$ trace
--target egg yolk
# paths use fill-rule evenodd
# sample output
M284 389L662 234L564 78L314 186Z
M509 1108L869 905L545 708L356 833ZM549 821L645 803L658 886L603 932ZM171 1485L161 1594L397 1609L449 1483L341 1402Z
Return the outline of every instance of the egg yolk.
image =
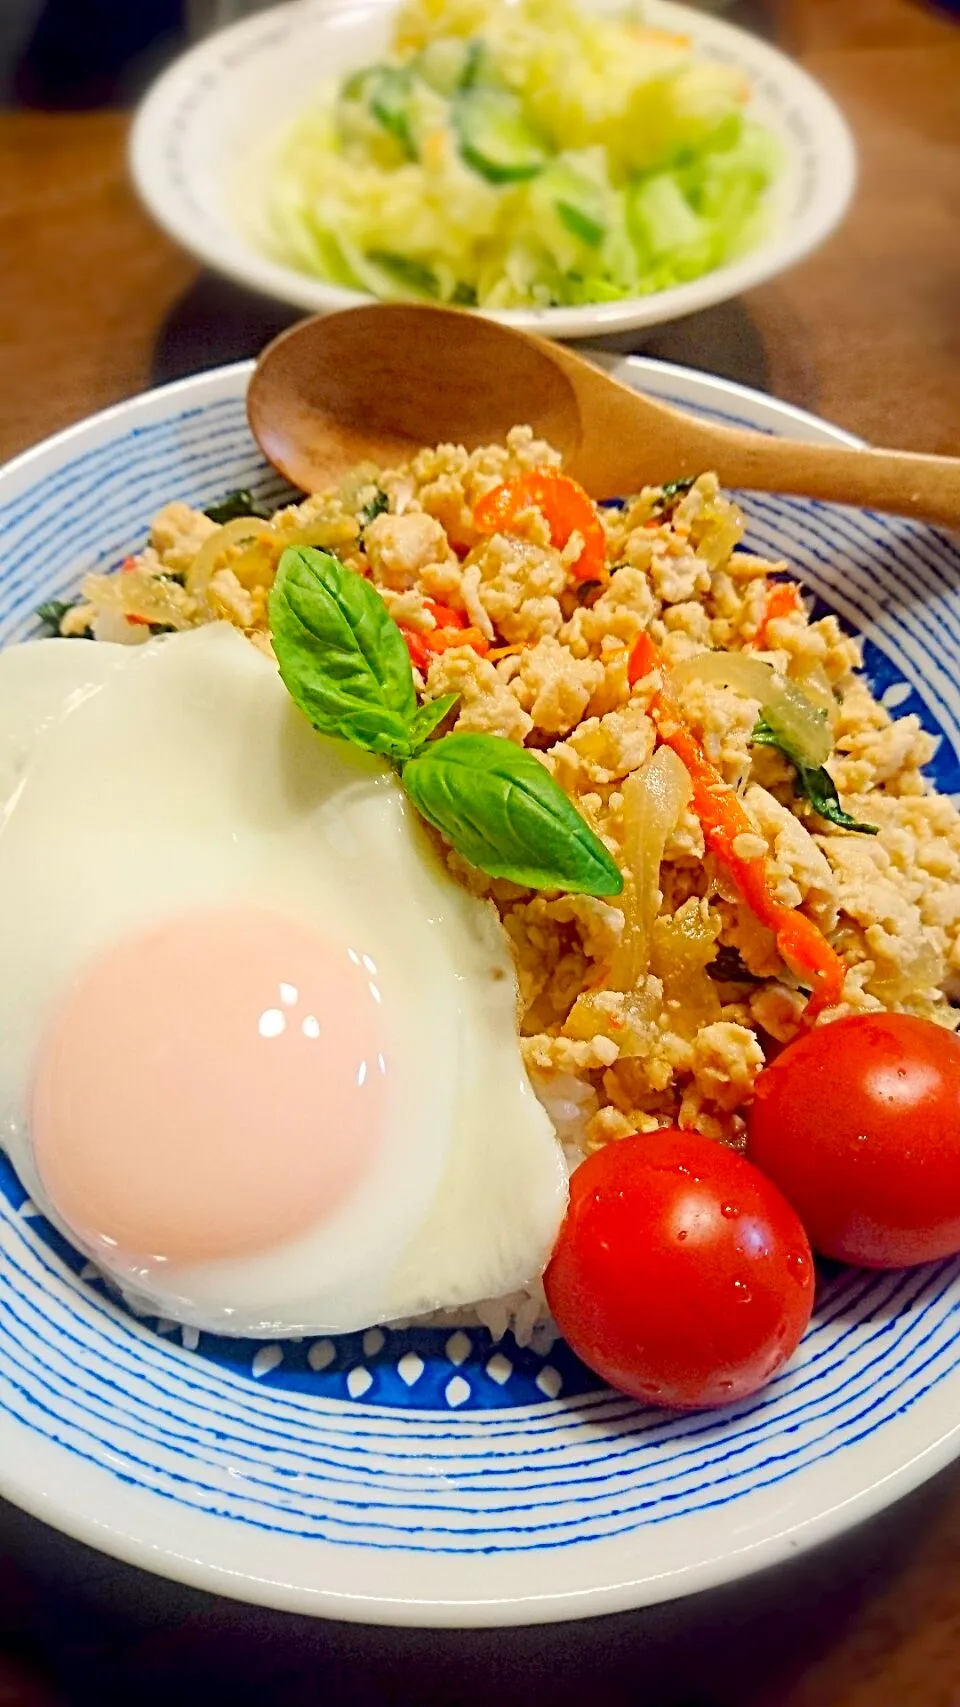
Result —
M32 1102L32 1129L37 1168L51 1202L74 1233L150 1263L191 1261L261 1252L324 1221L347 1199L369 1167L384 1127L386 1049L381 998L374 960L265 909L235 907L179 918L117 944L83 972L49 1025L38 1059Z

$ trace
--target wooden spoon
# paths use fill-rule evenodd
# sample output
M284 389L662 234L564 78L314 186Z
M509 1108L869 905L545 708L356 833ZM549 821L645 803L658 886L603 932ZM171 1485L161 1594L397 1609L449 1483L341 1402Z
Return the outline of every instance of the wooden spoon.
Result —
M515 423L528 424L562 453L565 470L599 500L713 469L726 487L781 492L890 511L949 526L960 524L960 459L827 444L807 444L701 420L627 388L568 349L471 313L430 306L378 303L299 323L271 343L259 358L247 395L250 426L266 456L294 485L309 493L330 486L360 461L392 466L424 447L450 442L472 448L500 440Z

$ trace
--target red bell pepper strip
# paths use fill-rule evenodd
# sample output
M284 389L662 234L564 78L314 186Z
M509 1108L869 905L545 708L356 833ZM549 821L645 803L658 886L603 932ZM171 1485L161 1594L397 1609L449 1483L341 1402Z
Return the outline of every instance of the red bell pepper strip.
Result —
M801 608L801 598L799 586L788 582L779 582L772 585L768 591L763 616L756 635L752 643L755 648L762 649L766 647L768 636L768 627L771 621L793 613Z
M649 635L643 633L634 644L628 666L628 679L631 685L651 674L658 684L649 710L660 740L672 748L689 772L693 790L693 804L703 829L706 845L727 868L744 899L762 923L774 932L779 953L796 974L813 987L805 1012L809 1019L842 1000L845 967L814 922L776 899L764 857L743 858L734 847L739 836L757 834L738 796L726 783L685 720L668 682L665 662Z
M425 608L434 619L439 628L463 628L467 626L467 620L464 614L451 607L434 600L428 597L424 597L423 602Z
M401 633L407 646L412 665L425 676L429 667L430 655L425 639L425 631L416 630L405 625L399 625Z
M468 624L462 613L426 597L423 601L425 609L433 616L437 627L423 631L404 625L399 625L414 666L424 675L428 669L431 657L454 647L468 645L482 657L489 651L489 642L477 627Z
M585 490L568 476L549 469L531 472L495 487L480 499L473 511L474 526L483 534L510 533L519 514L532 507L538 507L548 524L553 545L562 551L575 531L583 539L583 549L571 569L575 578L582 581L606 580L609 574L606 564L606 534L595 507Z

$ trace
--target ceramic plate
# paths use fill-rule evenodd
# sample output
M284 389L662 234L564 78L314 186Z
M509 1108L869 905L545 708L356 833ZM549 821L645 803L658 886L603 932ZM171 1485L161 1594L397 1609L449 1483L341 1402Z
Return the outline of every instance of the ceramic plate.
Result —
M216 1592L299 1611L384 1623L472 1625L563 1619L637 1606L727 1581L832 1535L902 1495L960 1450L960 1260L884 1275L839 1269L821 1285L815 1319L792 1365L756 1398L719 1413L680 1416L646 1410L600 1386L564 1347L520 1349L477 1330L385 1331L286 1345L223 1340L130 1315L39 1217L0 1157L0 1493L52 1524L124 1560ZM108 411L29 452L0 474L0 642L29 636L39 600L73 592L84 570L109 567L141 545L153 512L171 496L202 505L241 485L273 499L283 490L251 444L244 413L246 364L184 381ZM906 522L787 499L750 498L748 545L794 564L817 602L865 637L866 672L885 705L917 714L942 740L930 772L944 793L960 792L960 554L946 538ZM820 441L843 436L809 416L721 381L633 358L616 369L628 381L715 418Z
M133 131L131 161L137 188L160 225L204 263L247 286L310 311L324 312L370 300L362 294L324 283L265 256L248 233L251 210L261 201L265 162L275 141L325 81L384 56L397 0L297 0L221 31L180 57L161 77L142 104ZM782 139L787 163L774 193L769 233L751 253L692 282L645 297L585 307L506 311L492 317L558 338L593 337L665 322L727 299L787 268L821 241L842 217L854 188L854 148L844 120L825 91L788 58L753 35L701 12L663 0L648 0L643 15L652 24L693 36L703 57L742 70L754 91L750 111ZM582 0L591 10L618 11L615 0Z

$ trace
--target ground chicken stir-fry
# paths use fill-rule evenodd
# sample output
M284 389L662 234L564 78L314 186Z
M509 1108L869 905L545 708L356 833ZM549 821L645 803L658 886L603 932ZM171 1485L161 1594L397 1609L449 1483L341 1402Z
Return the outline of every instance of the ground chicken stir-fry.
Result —
M682 716L743 806L752 829L737 838L741 859L764 859L777 902L813 920L847 968L842 1001L828 1016L892 1006L952 1027L948 993L960 967L960 816L921 775L936 745L912 715L894 721L857 676L858 647L831 615L811 623L785 566L738 550L744 520L708 474L680 491L647 489L624 507L603 510L607 565L588 580L582 574L583 538L575 529L561 545L541 507L527 507L504 532L479 533L473 514L478 501L502 482L559 466L557 454L519 427L503 447L425 449L408 467L383 473L362 469L337 491L280 511L272 520L232 520L223 527L181 503L168 504L153 524L148 547L113 576L91 575L61 631L137 640L156 630L226 618L268 651L267 595L281 550L291 542L322 546L374 581L407 639L421 697L460 696L444 727L498 734L534 750L621 864L626 860L625 789L658 747L649 678L629 683L631 648L646 630L672 672L695 655L718 650L765 660L819 705L833 732L827 767L844 810L876 835L839 828L796 792L796 767L779 747L755 740L761 703L734 686L683 671L673 678ZM633 954L630 988L610 975L620 959L629 899L540 894L488 878L449 852L450 867L471 890L495 902L515 955L521 998L519 1023L527 1067L565 1137L590 1146L674 1121L736 1142L754 1079L771 1050L797 1033L806 999L800 980L705 839L689 797L666 828L652 915Z

